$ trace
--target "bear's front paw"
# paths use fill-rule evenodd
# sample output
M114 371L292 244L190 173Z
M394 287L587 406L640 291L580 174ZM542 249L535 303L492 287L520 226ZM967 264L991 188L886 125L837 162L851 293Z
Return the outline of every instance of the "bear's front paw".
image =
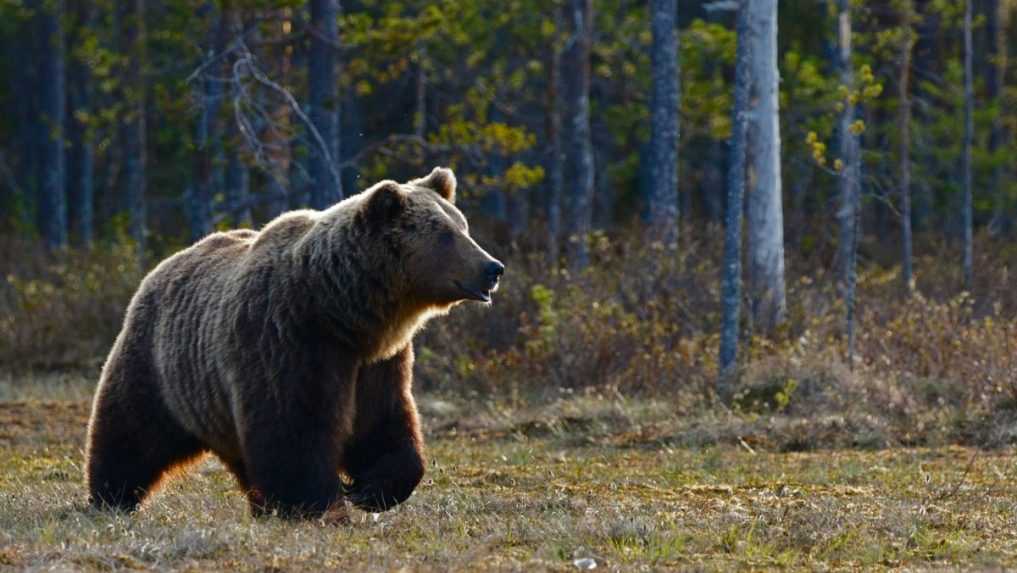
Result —
M386 489L391 492L391 486L387 488L380 484L370 482L366 480L357 480L346 490L346 498L354 505L361 510L373 513L379 513L390 509L403 500L399 500L390 493L386 494Z
M348 504L343 500L338 500L331 505L321 516L319 520L322 525L327 526L342 526L349 525L351 521Z
M408 499L423 477L424 471L424 461L416 448L410 443L378 458L372 466L352 474L352 483L344 492L349 500L360 509L372 512L380 512L388 510Z

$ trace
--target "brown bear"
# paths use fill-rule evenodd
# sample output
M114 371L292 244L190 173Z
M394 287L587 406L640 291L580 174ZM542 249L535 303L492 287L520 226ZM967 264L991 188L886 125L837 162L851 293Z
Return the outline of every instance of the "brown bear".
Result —
M246 492L253 512L312 517L345 505L345 499L368 511L382 511L406 500L420 481L425 467L418 416L411 390L413 357L412 336L427 320L468 299L489 303L505 267L471 239L466 219L454 205L456 179L449 169L436 168L429 176L402 184L386 180L323 211L301 210L281 215L258 232L247 230L216 233L163 261L144 279L128 308L124 325L103 368L88 427L86 472L91 505L133 511L169 471L210 451L221 459Z

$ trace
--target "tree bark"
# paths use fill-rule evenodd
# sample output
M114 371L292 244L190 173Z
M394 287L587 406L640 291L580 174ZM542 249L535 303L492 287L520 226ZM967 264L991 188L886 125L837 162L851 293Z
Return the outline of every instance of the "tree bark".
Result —
M309 117L325 143L326 149L321 149L315 138L309 138L312 151L309 158L310 194L311 208L324 209L342 198L341 180L337 177L339 155L337 118L336 109L339 105L335 66L338 43L338 0L310 0L310 48L308 58L309 102Z
M47 247L51 249L63 248L67 243L67 208L65 184L65 165L64 132L66 105L65 80L65 55L63 27L64 7L63 0L51 0L39 3L40 29L43 47L40 56L42 70L39 95L41 102L40 127L44 131L39 200L40 227Z
M17 129L14 135L22 143L18 153L12 153L12 167L20 192L17 196L24 206L38 200L40 182L39 181L43 139L39 119L41 103L37 97L21 97L13 99ZM40 94L41 55L44 51L41 46L39 28L39 14L37 13L30 18L25 19L22 26L16 28L16 35L4 56L12 60L19 58L20 64L11 69L13 75L12 88L21 93L32 94ZM31 221L29 217L30 209L20 209L21 221L27 225L36 225L40 232L39 221Z
M221 148L221 129L218 117L222 101L222 90L218 78L223 75L221 62L217 63L225 47L226 19L213 2L204 6L209 13L207 18L209 25L203 59L199 64L205 71L199 78L200 86L198 90L199 112L195 135L193 166L193 182L186 197L187 209L189 215L191 240L195 242L213 231L213 199L216 193L217 148Z
M910 79L912 52L914 43L913 24L914 12L912 0L903 0L901 13L903 34L900 58L900 69L898 83L898 106L899 164L899 187L901 210L902 268L902 279L905 292L910 295L914 289L912 243L911 198L911 158L910 154L911 144L911 106Z
M589 264L589 236L592 224L592 209L595 190L594 184L595 172L590 123L590 94L591 66L590 61L592 37L593 15L592 0L570 0L573 35L571 65L567 67L571 86L568 108L571 112L570 121L570 152L575 178L570 184L569 218L569 257L571 267L575 270L583 270Z
M125 0L117 3L120 49L127 59L123 70L121 98L125 106L125 111L120 123L119 133L123 166L122 175L123 208L129 216L129 233L138 252L139 263L143 263L146 244L146 206L145 202L146 180L146 88L143 72L145 57L145 0Z
M848 359L850 365L854 354L856 269L856 254L859 228L860 172L859 140L857 134L853 133L853 125L855 121L855 106L849 97L844 99L842 111L838 126L839 150L841 165L839 176L840 196L837 216L840 228L839 247L840 279L842 296L845 304L845 327L848 344ZM852 61L852 25L850 7L850 0L837 0L838 15L837 24L838 48L838 62L841 84L852 93L855 89Z
M282 205L275 206L272 210L281 213L287 209L297 209L309 207L308 156L310 152L310 142L312 138L298 136L302 133L306 134L308 130L302 123L296 112L292 110L288 113L289 123L293 128L295 133L290 142L288 173L288 188L286 208L279 209ZM292 71L291 84L299 87L299 71L307 65L308 41L301 35L293 44L288 69ZM296 7L292 9L292 28L297 31L306 25L306 13L302 8ZM304 113L310 111L306 106L302 106ZM294 87L295 92L300 88Z
M1007 197L1005 185L1007 178L1007 161L1001 161L996 157L1000 149L1007 145L1007 132L1003 123L1002 106L1002 89L1005 84L1008 61L1008 44L1006 32L1009 24L1009 7L1005 0L988 0L987 5L987 31L990 59L987 69L987 96L995 109L989 141L989 149L995 161L992 179L992 193L994 200L994 211L990 229L997 233L1008 233L1012 224L1011 215L1007 210Z
M948 50L943 44L943 19L929 0L922 0L914 3L916 16L912 67L914 78L939 77L942 72L941 63L953 54L947 55ZM929 177L918 177L912 181L912 229L917 232L926 231L935 227L946 228L946 224L938 224L946 219L937 215L934 185ZM939 111L935 107L918 105L911 109L917 126L934 122ZM917 165L935 166L938 160L933 149L928 145L917 145L911 150L918 153ZM927 82L917 81L912 84L913 101L920 102L924 100L934 101L937 97L935 88L931 91L923 87ZM920 143L920 139L916 138L916 143Z
M732 380L737 364L741 305L742 267L742 223L746 169L746 151L748 120L748 106L751 77L749 56L747 0L740 0L737 15L737 44L730 152L728 165L722 293L723 316L722 320L717 395L727 402L732 396Z
M547 148L546 152L547 178L546 202L548 262L556 269L560 258L559 246L561 235L561 206L563 182L563 154L561 138L561 111L560 106L562 50L560 44L560 35L563 23L562 9L554 10L555 16L555 32L549 52L546 103L546 126Z
M237 227L250 227L252 223L249 194L249 168L243 161L237 150L229 150L228 155L228 162L225 175L225 183L227 204L232 226Z
M69 149L66 188L69 204L70 227L78 245L87 248L91 246L94 235L94 193L95 159L93 128L81 118L91 117L94 94L93 82L87 63L71 49L68 74L68 94L69 108L66 119L68 130ZM76 45L84 41L82 35L91 29L95 22L95 9L91 1L79 0L75 5L74 21L78 32L72 41Z
M965 0L965 9L963 22L964 50L964 125L963 148L963 185L964 189L963 208L963 263L964 289L971 293L973 285L973 204L972 171L973 117L973 105L972 22L972 0Z
M726 173L725 168L727 161L725 141L720 140L711 140L708 144L703 180L699 190L704 209L706 221L710 224L718 223L723 224L725 210L724 206L726 190L725 185L725 179ZM686 219L690 214L685 212Z
M652 84L650 99L651 134L650 139L651 167L651 226L653 237L672 249L677 247L679 224L678 182L679 98L678 42L676 30L676 0L650 0L650 13L652 40L651 58Z
M855 218L855 196L858 183L856 176L858 152L858 136L852 132L852 126L855 121L855 106L850 97L846 97L842 102L843 106L837 125L839 157L841 164L839 172L839 208L837 214L839 225L839 279L843 285L847 284L853 257L851 251L854 244ZM852 26L850 8L850 0L837 0L838 17L837 22L838 51L837 60L841 85L853 93L855 88L852 64Z
M426 130L427 76L425 64L426 54L426 49L422 46L418 46L416 50L415 91L415 108L413 120L413 132L418 137L423 138Z
M749 273L751 284L751 305L753 324L764 332L770 332L784 321L786 312L784 268L782 194L780 151L779 102L777 55L777 0L753 0L747 3L748 58L751 71L751 85L749 99L749 123L747 137L751 182L748 193Z

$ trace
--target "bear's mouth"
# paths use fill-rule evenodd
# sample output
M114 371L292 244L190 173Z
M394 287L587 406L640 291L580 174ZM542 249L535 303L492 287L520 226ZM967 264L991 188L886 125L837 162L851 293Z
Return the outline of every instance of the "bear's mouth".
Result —
M491 302L491 290L483 291L467 287L458 281L452 281L462 292L466 294L468 299L483 302Z

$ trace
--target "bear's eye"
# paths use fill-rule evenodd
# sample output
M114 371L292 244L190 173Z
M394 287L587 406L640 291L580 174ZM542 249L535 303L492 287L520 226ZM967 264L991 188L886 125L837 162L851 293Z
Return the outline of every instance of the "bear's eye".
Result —
M438 240L439 244L443 247L451 247L455 240L455 233L450 230L445 230L440 233Z

